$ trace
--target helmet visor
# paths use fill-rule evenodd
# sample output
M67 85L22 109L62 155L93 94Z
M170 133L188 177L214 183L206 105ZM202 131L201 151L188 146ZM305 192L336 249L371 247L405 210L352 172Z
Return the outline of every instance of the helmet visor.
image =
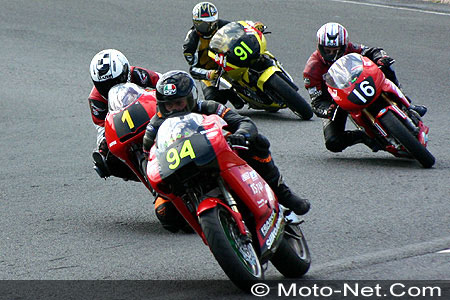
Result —
M346 46L333 47L329 47L320 45L319 48L321 54L325 60L330 62L334 62L341 57L342 57L345 52Z
M213 33L218 27L218 22L217 20L212 22L206 22L202 20L194 20L193 22L196 30L203 35L209 35Z

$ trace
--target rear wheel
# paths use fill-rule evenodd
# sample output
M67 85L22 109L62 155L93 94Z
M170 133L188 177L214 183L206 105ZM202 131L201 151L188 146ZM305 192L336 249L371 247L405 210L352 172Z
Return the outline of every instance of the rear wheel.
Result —
M312 108L300 94L277 74L275 72L266 82L264 88L269 90L274 93L276 97L280 99L297 115L304 120L308 120L312 118L313 115Z
M200 215L200 223L211 251L221 267L228 277L241 289L248 290L255 282L259 282L264 279L264 274L257 254L252 244L247 237L243 236L240 232L235 221L228 210L220 205L218 205L212 209L208 210Z
M397 117L392 111L387 111L384 115L380 117L380 122L393 138L399 142L423 167L428 168L432 167L435 163L435 159L433 155L427 150L425 146L421 144L418 140L406 127Z
M303 276L310 268L311 261L309 249L305 238L301 230L299 225L289 224L286 226L283 238L276 252L271 259L272 263L280 273L289 278L297 278Z

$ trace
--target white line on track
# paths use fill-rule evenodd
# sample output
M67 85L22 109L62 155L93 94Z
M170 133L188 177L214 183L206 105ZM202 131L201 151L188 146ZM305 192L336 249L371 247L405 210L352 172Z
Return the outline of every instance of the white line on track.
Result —
M425 10L414 8L399 7L395 6L379 4L369 3L365 3L353 1L345 0L328 0L334 2L347 3L352 4L369 6L376 7L388 8L393 9L410 11L423 13L439 15L450 16L450 13L432 11L428 10Z
M442 254L448 254L446 253L450 254L450 249L446 249L444 250L436 252Z
M318 273L322 272L329 273L335 273L347 270L367 267L368 266L381 263L386 263L390 261L394 261L417 256L434 253L443 253L442 251L450 250L445 248L450 244L450 236L419 243L406 245L405 246L368 253L361 254L357 256L338 259L336 260L312 266L310 273ZM439 249L447 249L445 250L437 250Z

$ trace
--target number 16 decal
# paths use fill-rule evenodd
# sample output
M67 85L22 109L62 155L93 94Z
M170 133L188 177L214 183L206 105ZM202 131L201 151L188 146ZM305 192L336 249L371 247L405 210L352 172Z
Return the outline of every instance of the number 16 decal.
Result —
M376 93L376 91L374 81L372 77L368 77L368 78L357 85L355 87L353 91L349 94L348 99L352 102L359 105L363 105L371 101L374 97Z

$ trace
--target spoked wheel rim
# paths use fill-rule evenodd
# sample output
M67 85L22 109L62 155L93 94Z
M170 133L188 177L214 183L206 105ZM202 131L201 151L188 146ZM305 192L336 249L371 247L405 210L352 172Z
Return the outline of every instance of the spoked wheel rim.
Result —
M245 240L245 239L240 232L233 218L229 214L223 210L219 210L219 216L220 222L225 233L229 241L231 246L234 250L240 260L247 270L256 277L260 277L262 274L262 269L257 255L251 242Z

